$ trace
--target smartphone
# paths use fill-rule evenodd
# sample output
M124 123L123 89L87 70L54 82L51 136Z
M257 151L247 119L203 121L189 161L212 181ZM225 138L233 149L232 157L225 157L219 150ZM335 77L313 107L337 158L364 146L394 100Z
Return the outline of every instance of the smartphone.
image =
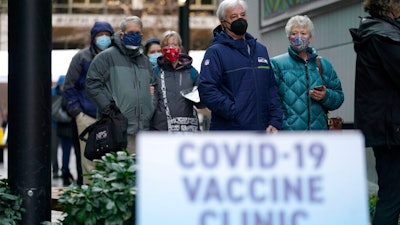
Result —
M315 85L314 90L322 91L324 87L325 86L321 85L320 86L316 86Z

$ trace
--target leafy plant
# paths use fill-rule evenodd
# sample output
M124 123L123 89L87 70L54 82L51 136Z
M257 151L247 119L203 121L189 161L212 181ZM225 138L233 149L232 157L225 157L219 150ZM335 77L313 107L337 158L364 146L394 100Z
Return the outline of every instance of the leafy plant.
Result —
M371 223L373 218L373 217L375 213L376 209L377 196L375 195L370 195L369 198L369 209L370 217ZM399 225L400 225L400 219L399 217L398 224Z
M369 198L369 208L370 218L372 222L372 219L375 213L376 207L377 196L375 195L370 195Z
M22 220L22 213L26 211L25 210L22 206L22 199L20 196L14 195L12 194L10 189L9 186L8 179L0 179L0 224L17 225L18 225L18 221Z
M84 224L86 225L107 224L120 225L133 225L135 220L134 214L135 208L136 182L136 157L125 151L118 151L120 152L109 153L103 156L101 160L96 160L95 170L91 171L89 175L93 183L90 185L85 185L79 186L75 184L71 184L65 192L60 197L58 201L63 208L63 214L66 214L61 224L76 225Z

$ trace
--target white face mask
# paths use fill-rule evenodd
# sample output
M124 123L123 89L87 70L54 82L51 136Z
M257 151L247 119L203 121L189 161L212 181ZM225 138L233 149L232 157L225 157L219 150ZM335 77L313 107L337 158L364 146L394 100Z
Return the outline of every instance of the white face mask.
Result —
M139 46L125 45L126 48L134 50L138 49L140 46Z

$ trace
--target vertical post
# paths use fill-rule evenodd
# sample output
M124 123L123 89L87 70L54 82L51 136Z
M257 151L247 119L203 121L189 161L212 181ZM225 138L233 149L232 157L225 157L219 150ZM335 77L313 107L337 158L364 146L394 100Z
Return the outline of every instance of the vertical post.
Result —
M186 52L188 53L189 51L190 36L189 35L189 26L190 0L187 0L183 3L185 4L180 5L179 10L179 32L182 39L182 43ZM179 1L182 2L184 1Z
M22 225L36 225L42 222L51 220L51 162L50 153L51 119L50 108L51 96L51 61L52 39L52 5L51 0L13 0L8 2L9 11L8 18L9 30L8 35L9 67L8 92L9 112L8 116L9 132L8 138L9 162L8 174L11 191L15 194L20 195L23 200L22 206L26 211L22 216Z

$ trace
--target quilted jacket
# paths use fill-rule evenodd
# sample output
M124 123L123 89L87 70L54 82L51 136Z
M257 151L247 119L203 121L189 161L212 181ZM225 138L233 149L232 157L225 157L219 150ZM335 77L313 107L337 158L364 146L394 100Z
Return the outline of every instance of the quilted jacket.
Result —
M317 53L315 49L311 47L307 48L308 57L307 61L303 60L298 54L289 47L287 53L271 58L271 62L274 70L276 79L278 86L281 103L281 107L283 111L283 130L328 130L326 112L327 111L338 109L342 104L344 100L344 95L342 90L341 83L334 70L330 62L324 58L320 57L321 65L323 73L323 79L321 78L316 61ZM326 95L324 99L318 102L313 100L309 95L309 90L320 85L326 85Z

